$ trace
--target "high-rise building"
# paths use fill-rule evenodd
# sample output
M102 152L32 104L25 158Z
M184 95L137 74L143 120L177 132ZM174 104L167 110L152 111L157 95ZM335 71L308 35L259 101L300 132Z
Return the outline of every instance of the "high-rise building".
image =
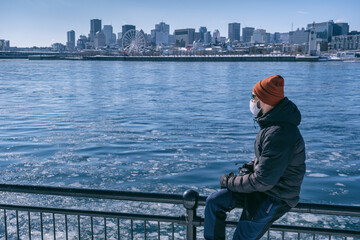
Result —
M128 31L134 29L132 30L136 30L136 29L135 25L123 25L122 28L122 35L124 36L126 33Z
M175 46L180 47L184 47L189 44L192 44L194 41L195 29L189 28L187 29L181 29L175 30L174 34L175 40Z
M106 44L106 39L105 34L101 31L99 31L95 34L94 43L95 48L100 48L105 46Z
M346 35L350 34L349 33L349 24L347 23L335 23L334 26L333 32L333 36Z
M252 40L253 43L265 43L266 41L266 30L264 29L256 29L255 31L254 29Z
M245 42L251 42L252 37L255 29L252 27L244 27L242 30L242 41Z
M305 30L303 27L300 31L299 27L296 31L290 31L289 34L289 43L296 44L301 44L308 43L309 41L309 30Z
M164 22L160 22L160 23L155 25L155 29L151 30L151 42L155 43L157 45L161 44L168 45L169 45L169 32L170 28L169 25Z
M230 40L230 42L236 41L240 41L240 23L229 23L228 26L228 37Z
M200 37L200 41L204 43L205 43L205 36L207 32L207 28L205 27L200 27L199 29Z
M116 35L114 35L113 30L113 29L112 25L104 25L102 31L105 36L105 41L106 45L111 45L109 44L115 43L116 39Z
M0 51L7 51L10 47L10 42L9 40L1 39L0 40Z
M274 43L279 43L280 41L280 33L279 32L275 32L274 35Z
M221 35L220 37L220 31L217 29L216 28L213 32L212 38L212 42L214 43L218 43L222 40L220 40Z
M317 38L322 39L328 42L331 42L331 39L333 35L334 27L334 22L331 20L327 22L318 23L314 23L315 30L317 35L316 36ZM307 30L308 30L314 25L312 24L308 24L307 26Z
M94 42L95 34L99 31L101 31L102 25L101 20L99 19L94 19L90 20L90 35L89 33L90 42Z
M86 36L82 35L80 35L78 40L77 41L77 49L81 50L86 48L86 43L90 42L89 41L89 40Z
M67 34L67 41L66 45L68 50L74 50L75 48L75 31L71 30L72 31L68 31Z

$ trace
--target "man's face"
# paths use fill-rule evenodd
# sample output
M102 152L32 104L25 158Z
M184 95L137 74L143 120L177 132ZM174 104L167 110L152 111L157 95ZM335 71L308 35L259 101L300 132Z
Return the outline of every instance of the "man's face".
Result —
M257 102L257 107L260 108L261 108L262 104L262 103L254 93L253 91L252 94L251 101L253 102Z

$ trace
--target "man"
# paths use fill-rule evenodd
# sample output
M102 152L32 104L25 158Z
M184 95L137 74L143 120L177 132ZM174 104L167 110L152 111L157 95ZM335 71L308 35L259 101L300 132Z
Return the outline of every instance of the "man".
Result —
M259 124L260 128L255 141L255 159L241 167L239 171L239 177L232 173L222 175L220 179L220 185L223 189L210 195L207 199L205 212L204 235L205 239L225 239L225 226L226 212L238 207L244 208L232 239L243 240L260 239L269 228L273 222L282 216L298 203L301 184L305 173L305 144L298 127L301 120L301 115L296 105L284 96L284 79L279 75L273 75L259 82L254 86L250 106L251 112L257 116L253 119Z

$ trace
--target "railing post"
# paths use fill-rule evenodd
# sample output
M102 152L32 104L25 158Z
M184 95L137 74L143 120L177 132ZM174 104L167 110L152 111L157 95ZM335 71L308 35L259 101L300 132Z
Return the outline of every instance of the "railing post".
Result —
M186 209L186 223L187 221L186 228L186 239L189 240L196 240L196 227L193 222L193 221L196 217L196 211L198 204L199 193L193 190L188 190L184 192L183 197L183 204Z

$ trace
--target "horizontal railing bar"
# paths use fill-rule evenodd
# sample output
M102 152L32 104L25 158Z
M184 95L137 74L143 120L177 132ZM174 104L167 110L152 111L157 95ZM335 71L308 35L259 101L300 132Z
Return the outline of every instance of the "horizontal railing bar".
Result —
M25 185L9 184L0 184L0 191L7 192L27 193L34 194L53 195L64 196L77 197L96 198L118 200L140 201L147 202L167 203L172 204L183 204L183 199L182 195L173 194L157 193L129 192L131 191L102 190L89 189L73 188L59 187L41 186Z
M15 210L29 212L50 213L66 215L77 215L94 217L117 218L123 219L142 220L154 221L167 222L171 222L176 223L181 225L185 225L186 221L185 216L176 217L172 216L149 215L143 214L138 214L124 213L116 212L94 211L85 210L71 209L66 209L50 208L42 207L22 206L16 205L0 204L0 209Z
M0 184L0 191L7 192L27 193L32 194L55 195L61 196L95 198L103 199L122 200L134 201L153 202L160 203L179 204L183 204L183 196L178 194L150 193L109 190L86 189L76 188L56 187L44 186L22 185L12 184ZM360 217L360 206L348 206L324 204L304 203L299 203L296 207L292 208L290 212L308 213L315 214ZM199 196L198 201L198 205L205 206L207 196Z
M335 229L320 228L308 227L298 226L278 225L275 224L270 227L271 232L272 231L283 231L288 232L305 233L312 234L325 235L353 237L360 237L360 231L351 230ZM227 227L237 227L238 223L239 222L231 221L227 221L226 224Z
M337 215L345 216L360 217L360 207L358 206L354 206L334 205L323 204L307 203L299 203L297 206L291 209L291 212L308 213L316 214Z
M360 217L360 206L355 206L333 205L326 204L304 203L299 203L298 205L290 210L290 212L306 213L317 214L332 215L343 216ZM204 196L200 196L198 201L198 205L203 206L207 205L206 204L206 198L208 198Z

